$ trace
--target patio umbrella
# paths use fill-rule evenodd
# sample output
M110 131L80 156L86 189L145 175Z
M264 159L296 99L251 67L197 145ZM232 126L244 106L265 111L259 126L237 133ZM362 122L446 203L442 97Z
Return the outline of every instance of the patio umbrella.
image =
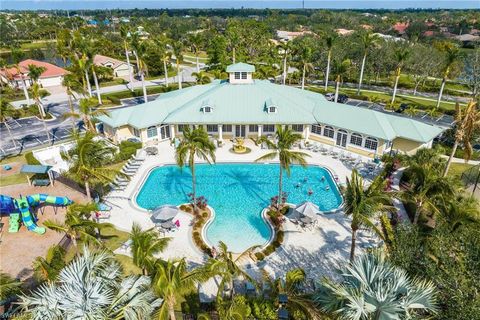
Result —
M157 223L159 223L171 220L178 214L179 210L176 206L169 205L165 205L155 209L152 213L151 218L152 222Z
M296 211L302 215L314 218L317 217L317 214L320 213L319 207L313 203L309 201L305 201L297 206L295 209L295 211Z

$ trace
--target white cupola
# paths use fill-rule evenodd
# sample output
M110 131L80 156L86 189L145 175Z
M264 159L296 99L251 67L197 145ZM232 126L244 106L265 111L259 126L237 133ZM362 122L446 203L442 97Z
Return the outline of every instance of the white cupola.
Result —
M253 83L253 74L255 71L255 66L249 64L243 63L238 63L227 66L226 72L229 74L229 83L232 84L249 84Z

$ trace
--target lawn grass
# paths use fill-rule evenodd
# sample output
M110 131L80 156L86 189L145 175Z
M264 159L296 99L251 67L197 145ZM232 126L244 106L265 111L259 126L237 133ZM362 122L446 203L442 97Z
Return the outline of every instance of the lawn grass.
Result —
M456 179L460 179L462 173L474 166L475 165L461 162L459 163L451 163L448 173L448 176L453 177Z
M108 81L100 82L99 85L101 87L105 87L117 85L122 84L126 84L127 82L127 81L121 78L116 78L110 81Z
M0 187L6 187L4 186L14 185L18 184L27 183L27 179L26 175L21 173L16 173L18 174L6 175L0 175Z
M121 264L123 271L124 275L130 275L134 274L137 275L142 273L142 271L140 268L133 264L133 261L131 257L125 255L119 254L115 254L115 257L117 261Z

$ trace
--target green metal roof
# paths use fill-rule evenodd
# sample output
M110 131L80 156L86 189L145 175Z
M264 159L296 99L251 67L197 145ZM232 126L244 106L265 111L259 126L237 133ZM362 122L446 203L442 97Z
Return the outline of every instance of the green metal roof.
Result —
M119 127L127 124L139 129L164 123L169 124L308 124L319 123L345 129L366 135L390 141L398 137L424 143L428 142L442 132L442 128L415 120L391 114L382 113L377 111L327 101L321 94L288 86L273 84L267 81L257 80L250 84L231 84L227 81L215 81L206 85L199 85L163 94L153 101L144 104L112 111L109 117L100 115L99 120L113 127ZM201 108L208 105L214 109L209 113L203 112ZM268 113L268 106L276 106L276 113Z
M241 63L238 63L227 66L226 71L227 73L236 72L255 72L255 67L256 66L244 63L243 63L239 62Z
M48 171L53 167L51 166L37 165L33 165L23 164L20 171L22 173L26 173L43 174L48 173Z

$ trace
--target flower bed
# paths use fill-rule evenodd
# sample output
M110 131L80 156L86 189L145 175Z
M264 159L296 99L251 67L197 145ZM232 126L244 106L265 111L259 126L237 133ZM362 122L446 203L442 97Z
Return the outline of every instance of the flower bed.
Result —
M194 219L192 234L193 241L197 248L206 254L212 257L212 253L210 248L203 239L202 234L202 230L205 224L210 218L212 214L209 208L206 206L203 208L198 207L198 213L195 215L192 204L184 204L180 206L181 210L190 214L193 215Z
M288 211L289 207L284 205L280 210L272 209L274 208L269 208L266 214L267 218L273 227L274 231L274 237L270 244L261 250L255 253L255 258L259 261L263 260L264 258L273 253L281 246L284 240L283 222L283 218L284 214Z

